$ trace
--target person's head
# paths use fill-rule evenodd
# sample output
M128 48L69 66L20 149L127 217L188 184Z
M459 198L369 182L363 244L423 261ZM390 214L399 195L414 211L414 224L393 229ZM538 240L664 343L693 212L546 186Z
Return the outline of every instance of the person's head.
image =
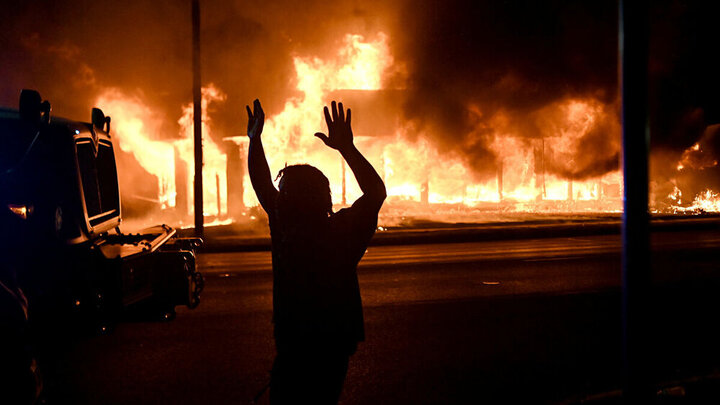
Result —
M328 179L321 171L314 167L306 164L288 166L281 170L278 175L280 178L277 208L280 219L284 222L314 222L328 217L332 212L332 204L330 188Z

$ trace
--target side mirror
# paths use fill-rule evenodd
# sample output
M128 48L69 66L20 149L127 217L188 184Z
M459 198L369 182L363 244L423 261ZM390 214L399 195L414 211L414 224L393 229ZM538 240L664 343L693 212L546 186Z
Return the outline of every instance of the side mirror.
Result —
M19 107L20 116L22 120L38 125L44 124L45 125L49 124L50 120L51 105L47 100L42 101L40 94L36 90L23 89L20 94Z
M111 117L105 116L101 109L97 108L93 108L91 116L92 122L93 125L98 128L105 131L108 134L110 134L110 127Z

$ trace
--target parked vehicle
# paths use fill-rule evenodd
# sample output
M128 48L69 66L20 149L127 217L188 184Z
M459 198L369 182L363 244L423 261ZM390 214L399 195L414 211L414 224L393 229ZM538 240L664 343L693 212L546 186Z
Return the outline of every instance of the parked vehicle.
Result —
M22 90L19 109L0 108L0 246L3 266L13 269L20 285L28 298L30 310L45 314L68 313L79 318L103 322L115 319L136 309L161 319L173 319L176 305L197 307L204 277L195 268L195 251L203 242L197 238L178 238L174 228L167 225L157 225L133 234L121 233L122 211L110 118L97 108L92 109L91 122L81 122L51 116L51 103L42 100L38 92L31 90Z

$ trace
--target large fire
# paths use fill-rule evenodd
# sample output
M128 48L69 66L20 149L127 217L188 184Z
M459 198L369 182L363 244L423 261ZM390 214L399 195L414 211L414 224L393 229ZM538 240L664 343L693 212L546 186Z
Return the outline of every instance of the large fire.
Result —
M175 205L175 195L176 191L174 177L175 167L173 145L156 138L159 131L158 122L149 108L138 97L128 97L117 89L107 89L95 103L112 116L112 122L115 144L123 152L132 153L142 167L149 173L156 177L158 182L158 194L157 202L163 207L170 207ZM121 190L127 194L132 194L133 190Z
M383 134L360 134L355 138L359 148L385 180L389 198L384 210L386 214L399 206L430 212L429 204L449 204L467 209L501 209L505 211L576 211L616 212L621 210L622 176L617 168L593 178L574 174L574 156L586 152L585 137L602 123L611 131L619 130L617 119L611 113L612 108L594 99L571 98L546 106L533 117L543 129L541 136L524 134L502 111L492 117L493 129L490 145L497 158L497 174L477 181L463 157L440 153L425 133L415 133L411 125L400 123ZM281 112L267 119L263 139L271 171L276 173L287 164L309 163L323 171L330 180L334 205L351 204L361 193L339 156L312 135L325 129L321 110L334 92L356 90L375 91L384 89L384 77L392 73L395 91L402 91L402 65L393 61L386 34L380 33L373 38L347 34L336 55L326 59L298 56L294 58L298 95L287 100ZM184 105L179 136L159 138L160 131L149 110L140 100L113 89L104 92L96 104L112 116L116 142L122 151L131 152L142 167L158 179L158 203L164 209L186 207L187 212L179 212L181 219L191 212L193 156L191 104ZM224 152L212 139L212 123L207 114L207 104L224 102L224 95L219 88L209 84L203 91L204 182L205 214L219 218L227 216L226 159ZM706 211L719 211L718 195L710 189L692 203ZM244 206L258 205L245 173ZM467 106L469 114L483 114L479 106ZM178 177L176 165L185 165L184 176ZM242 145L246 140L240 136L228 138ZM680 205L680 196L676 193L669 199ZM685 156L678 166L679 171L689 162ZM360 118L364 111L356 109L352 116ZM186 190L181 196L187 201L178 201L178 190ZM245 127L238 127L237 132L242 133ZM561 172L568 176L551 174Z
M462 203L470 207L486 202L512 201L524 203L541 200L597 200L601 198L603 185L616 186L615 199L619 196L619 172L614 172L595 179L573 182L550 175L536 175L539 166L534 157L534 150L539 146L523 140L521 134L507 133L496 135L492 145L497 155L501 157L502 175L482 182L474 182L471 171L459 156L442 156L422 134L410 134L412 127L399 125L391 136L360 137L357 141L361 149L385 179L390 203L394 200L413 200L430 203ZM295 65L301 96L287 101L283 111L267 121L264 140L271 169L276 172L286 164L310 163L321 169L331 180L334 203L339 204L343 199L342 182L343 168L339 157L311 135L323 126L321 109L328 101L328 93L339 90L378 90L382 88L383 73L395 68L385 35L379 34L375 40L367 41L356 35L347 35L343 46L335 59L325 61L317 58L295 58ZM546 153L570 154L582 137L604 113L602 106L591 100L570 100L555 107L554 113L560 117L555 124L558 130L556 135L545 140ZM345 191L345 201L352 201L361 194L354 182L346 182L349 186ZM247 201L254 201L254 194L249 189L245 197ZM517 209L526 209L518 204Z
M157 202L163 210L178 206L187 207L187 212L178 213L181 219L192 212L193 206L190 199L193 194L193 110L191 102L182 107L183 115L179 120L180 134L171 141L159 139L158 134L162 133L158 117L137 97L128 96L116 89L108 89L98 99L96 104L113 117L113 130L117 145L122 151L131 153L145 170L157 178L158 184ZM213 85L202 88L203 151L204 157L203 168L204 215L218 216L227 210L226 201L226 158L224 152L213 140L209 118L207 112L209 104L225 100L225 95ZM178 204L178 188L187 190L182 197L188 200L183 204ZM183 165L185 176L180 180L176 175L176 165ZM132 190L124 190L123 192L132 196ZM213 203L220 200L220 205ZM180 186L177 181L183 182Z
M687 176L687 172L694 172L695 175L690 175L691 179L702 176L699 174L717 168L718 162L712 151L705 150L700 142L696 142L685 150L675 166L675 175L668 180L673 185L673 190L667 195L666 200L670 202L666 210L673 213L692 214L699 214L711 212L720 212L720 195L716 192L709 188L703 186L699 191L696 187L696 192L689 195L690 199L684 196L682 191L678 184L684 180L682 176ZM718 125L714 125L707 128L705 135L711 134L717 130Z

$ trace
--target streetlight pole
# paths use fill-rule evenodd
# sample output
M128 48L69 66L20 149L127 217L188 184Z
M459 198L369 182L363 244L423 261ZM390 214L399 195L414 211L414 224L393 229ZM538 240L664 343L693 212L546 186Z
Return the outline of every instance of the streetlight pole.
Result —
M649 39L648 4L646 0L619 0L619 46L620 84L622 96L622 123L624 188L622 282L623 310L623 354L625 401L631 404L651 403L654 396L651 374L652 370L649 344L652 340L649 331L649 307L651 281L648 198L648 159L649 143L648 68Z
M195 223L195 235L202 238L204 231L203 204L203 183L202 170L203 162L202 139L202 107L200 57L200 19L199 0L192 0L192 57L193 79L193 110L194 156L195 169L194 174L194 201Z

